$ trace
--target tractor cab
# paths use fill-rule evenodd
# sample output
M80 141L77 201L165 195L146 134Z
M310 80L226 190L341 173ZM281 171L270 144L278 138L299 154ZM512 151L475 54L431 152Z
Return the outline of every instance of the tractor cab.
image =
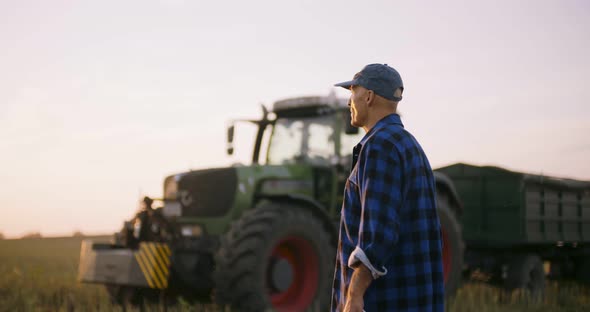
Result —
M233 154L234 122L250 122L258 125L258 131L256 136L252 158L253 164L275 165L304 164L327 167L347 162L353 146L365 135L350 125L350 116L347 99L337 98L331 95L323 97L319 96L312 96L287 99L275 102L270 112L263 106L263 119L257 120L237 119L228 127L228 155ZM267 132L270 137L265 147L263 140ZM262 149L266 149L266 154L260 160L260 153Z

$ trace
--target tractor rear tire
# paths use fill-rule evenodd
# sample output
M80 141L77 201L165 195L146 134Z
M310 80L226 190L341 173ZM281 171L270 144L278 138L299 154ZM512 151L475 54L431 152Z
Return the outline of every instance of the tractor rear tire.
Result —
M464 245L461 227L454 212L450 208L447 198L443 195L439 195L437 202L437 211L442 229L442 253L445 293L445 297L453 297L460 285L462 278L464 250Z
M517 256L509 263L505 283L505 289L508 291L512 291L516 289L521 289L527 292L530 297L536 300L543 298L545 287L545 276L543 263L540 257L534 254L524 254L526 255Z
M307 310L325 311L329 308L335 257L335 248L331 241L331 234L327 226L302 207L289 203L267 202L245 213L243 217L233 223L230 229L221 240L221 244L216 256L214 276L215 283L214 300L221 305L230 305L234 311L303 311Z

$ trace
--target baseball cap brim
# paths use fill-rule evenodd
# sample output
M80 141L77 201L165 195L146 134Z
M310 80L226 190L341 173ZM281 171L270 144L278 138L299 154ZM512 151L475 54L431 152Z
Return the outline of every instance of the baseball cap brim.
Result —
M358 84L356 80L352 80L348 81L335 84L334 86L338 86L340 87L347 88L347 89L354 85L356 85Z

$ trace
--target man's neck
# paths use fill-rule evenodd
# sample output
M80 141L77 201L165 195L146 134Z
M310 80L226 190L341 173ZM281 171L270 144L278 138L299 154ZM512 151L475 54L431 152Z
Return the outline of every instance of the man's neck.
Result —
M376 113L370 116L369 116L367 124L362 127L365 131L365 133L368 133L377 123L379 121L389 115L396 113L396 110L384 110L382 111L376 112Z

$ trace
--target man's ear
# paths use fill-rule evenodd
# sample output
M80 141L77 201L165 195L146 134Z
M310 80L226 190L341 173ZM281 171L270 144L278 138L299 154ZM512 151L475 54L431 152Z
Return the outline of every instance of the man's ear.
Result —
M375 94L373 90L367 90L367 92L365 94L367 106L371 107L374 103L375 98Z

